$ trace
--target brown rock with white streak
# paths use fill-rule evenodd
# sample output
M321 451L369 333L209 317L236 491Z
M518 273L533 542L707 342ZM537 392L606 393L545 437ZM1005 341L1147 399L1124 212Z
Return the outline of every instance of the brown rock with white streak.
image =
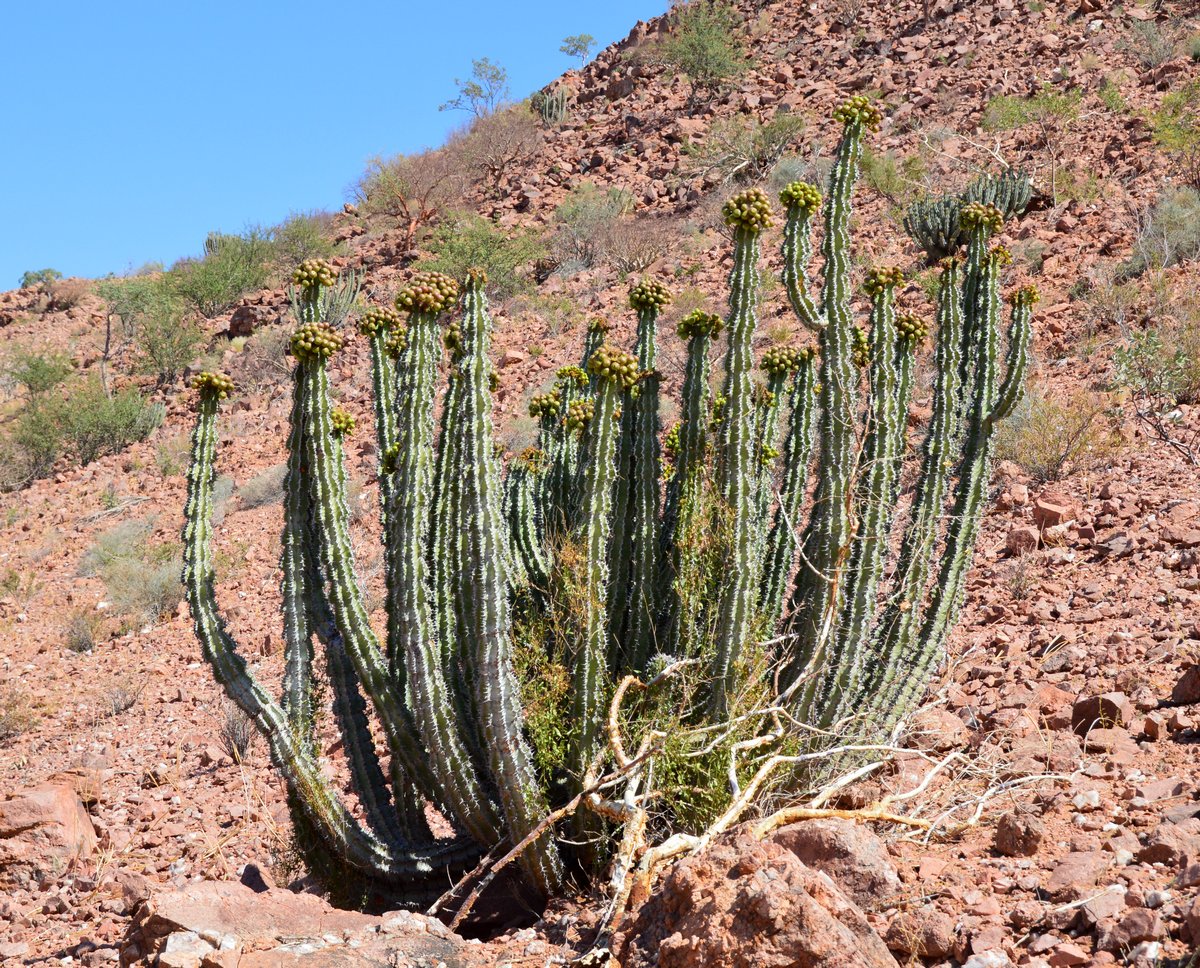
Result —
M19 885L26 886L51 876L57 877L93 853L96 847L96 836L90 819L80 799L70 787L63 785L48 785L6 795L0 803L0 885L7 887Z
M772 839L760 843L744 832L726 837L696 856L685 859L669 872L652 898L643 906L620 945L619 958L625 968L700 968L717 965L727 968L897 968L897 962L864 916L828 876L805 866L792 851Z

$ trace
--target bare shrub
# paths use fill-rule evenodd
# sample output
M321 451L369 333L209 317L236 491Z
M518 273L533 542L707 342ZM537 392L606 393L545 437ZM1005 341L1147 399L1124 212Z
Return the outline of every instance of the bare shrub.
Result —
M278 464L266 470L237 489L236 493L241 509L248 510L280 502L283 497L284 482L287 470L286 464Z
M644 219L626 218L618 221L609 228L603 243L608 260L623 274L646 271L650 266L669 251L675 235L673 227L658 219Z
M398 220L404 232L405 248L413 248L421 232L436 222L446 208L460 198L464 185L461 157L453 150L443 148L410 155L397 155L387 159L377 157L370 160L366 170L354 188L353 193L359 208L366 214L387 216Z
M543 135L537 119L525 105L518 105L477 118L465 135L460 136L457 144L467 168L493 194L498 194L513 173L531 160L541 144Z
M0 693L0 744L7 743L33 728L37 721L37 717L27 697L23 694L11 690Z
M233 763L242 763L252 746L256 733L256 728L252 720L237 706L227 704L219 731L219 740L222 750Z

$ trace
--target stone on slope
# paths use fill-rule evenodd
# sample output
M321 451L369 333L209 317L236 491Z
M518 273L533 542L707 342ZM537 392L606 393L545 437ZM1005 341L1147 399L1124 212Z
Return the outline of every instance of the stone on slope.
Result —
M884 843L870 828L846 819L831 818L811 820L786 826L775 832L771 839L792 852L807 866L825 873L858 904L886 902L888 897L900 894L903 888Z
M641 909L621 941L619 959L624 968L703 968L717 964L727 968L897 968L897 962L862 913L826 874L807 868L791 850L774 840L758 842L744 831L724 837L704 851L677 864L666 876L650 900Z
M40 880L55 879L92 854L96 847L96 835L88 814L76 793L66 785L48 785L4 795L0 803L0 887L36 885Z
M425 957L431 963L455 964L463 943L435 919L404 912L376 916L336 909L319 897L275 888L257 892L239 882L198 882L180 890L154 895L142 905L128 931L122 950L122 964L168 965L172 968L201 968L221 964L229 953L239 954L230 961L240 968L295 964L306 968L354 968L401 963L400 955L413 962Z

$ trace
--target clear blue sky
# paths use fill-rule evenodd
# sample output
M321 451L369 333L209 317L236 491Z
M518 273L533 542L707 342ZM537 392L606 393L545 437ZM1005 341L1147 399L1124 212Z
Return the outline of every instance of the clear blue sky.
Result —
M487 57L507 68L514 97L526 96L574 64L557 50L564 36L590 32L602 47L625 36L637 21L663 12L666 0L608 0L602 3L399 2L319 3L276 0L113 0L109 1L9 3L4 13L5 54L0 63L0 290L14 287L24 270L54 267L67 275L96 276L198 253L209 230L238 231L251 224L273 225L294 211L339 208L368 157L437 145L466 115L436 109L455 94L454 79L469 76L472 57Z

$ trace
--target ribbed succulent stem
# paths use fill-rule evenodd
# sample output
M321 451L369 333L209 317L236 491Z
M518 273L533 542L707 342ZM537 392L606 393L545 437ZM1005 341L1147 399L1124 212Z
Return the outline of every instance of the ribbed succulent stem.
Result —
M820 308L812 297L808 269L812 254L811 221L815 207L807 198L800 200L789 199L785 191L786 214L782 250L783 263L782 278L791 306L802 323L810 329L819 330L822 325Z
M816 360L810 352L802 357L798 371L793 378L790 396L790 415L783 456L783 470L779 498L767 543L760 592L760 609L770 630L776 629L782 617L784 602L795 558L801 524L800 516L808 480L808 467L812 451L816 411Z
M904 454L908 401L911 390L911 355L906 349L898 352L892 285L885 285L873 296L870 341L870 394L867 438L863 451L864 472L858 481L856 537L849 564L844 607L835 634L834 660L826 668L817 692L818 702L811 719L814 725L827 728L840 712L843 695L858 681L866 652L866 642L877 603L879 585L887 560L895 502L895 493Z
M856 705L865 709L880 689L889 687L899 667L899 657L908 652L924 611L925 592L942 526L942 511L954 466L954 455L960 427L959 393L963 330L962 295L960 285L960 266L956 259L945 262L939 284L935 368L936 377L930 421L908 525L899 551L893 588L877 620L872 637L871 662L856 694Z
M632 411L633 455L632 467L630 531L627 552L630 558L630 578L624 634L622 638L624 667L634 670L642 670L656 645L654 622L658 614L658 586L660 567L660 547L659 510L660 498L659 403L660 380L656 370L656 349L658 305L640 308L636 354L642 378L630 406Z
M477 847L456 841L424 845L386 844L364 829L334 794L316 762L296 740L284 710L273 701L248 670L217 611L213 586L214 580L211 552L213 488L218 397L202 387L193 442L185 513L183 582L201 649L230 700L251 718L267 741L273 763L287 782L293 803L302 806L308 821L335 854L357 870L390 882L402 880L418 891L439 882L480 853Z
M476 679L476 701L486 749L510 839L515 842L528 835L548 811L524 733L518 681L513 669L505 529L500 507L499 469L494 447L489 362L490 325L482 276L471 274L465 290L463 326L462 399L459 425L464 436L461 495L465 553L460 560L461 594L469 596L468 623L459 631L473 644ZM521 864L535 886L548 896L561 885L563 871L553 836L547 832L522 855Z
M852 190L857 177L864 127L862 120L847 121L836 153L824 206L825 235L821 245L825 262L821 309L824 323L819 332L820 376L818 439L819 475L792 596L792 629L796 636L790 662L784 672L783 685L788 687L809 665L818 666L824 661L824 630L835 620L842 598L841 577L854 535L850 511L858 465L857 417L859 372L854 361L854 332L851 305L851 270L850 227Z
M705 477L705 458L708 451L708 429L710 417L710 350L712 342L723 326L721 318L696 311L680 324L679 335L687 339L687 356L682 392L682 409L674 471L666 487L662 532L664 570L661 589L663 612L660 637L662 650L668 654L676 654L679 646L690 639L679 627L681 601L675 582L680 572L681 554L680 537L691 532L688 516L696 512Z
M312 360L299 366L305 404L306 450L314 512L318 528L321 565L329 585L329 599L342 638L365 690L375 707L393 756L399 756L413 779L432 796L439 796L439 806L459 820L448 798L440 802L442 788L437 782L403 700L403 695L391 676L370 623L361 589L355 576L353 554L349 534L349 511L342 486L342 449L332 425L327 373L323 360Z
M759 291L759 229L742 226L735 230L733 266L730 277L729 333L724 391L725 413L716 447L717 488L732 517L728 559L718 599L711 710L715 717L724 716L734 683L733 668L750 632L756 600L753 561L759 527L754 515L757 474L755 468L755 422L752 341L757 322Z
M396 374L398 447L393 477L395 498L387 544L395 551L397 574L389 595L389 629L395 652L404 658L414 717L431 764L455 819L481 843L492 844L503 837L499 816L478 780L480 771L472 759L462 724L445 677L442 650L434 615L426 541L430 533L434 475L433 406L441 335L435 312L416 310L409 316L408 345Z

